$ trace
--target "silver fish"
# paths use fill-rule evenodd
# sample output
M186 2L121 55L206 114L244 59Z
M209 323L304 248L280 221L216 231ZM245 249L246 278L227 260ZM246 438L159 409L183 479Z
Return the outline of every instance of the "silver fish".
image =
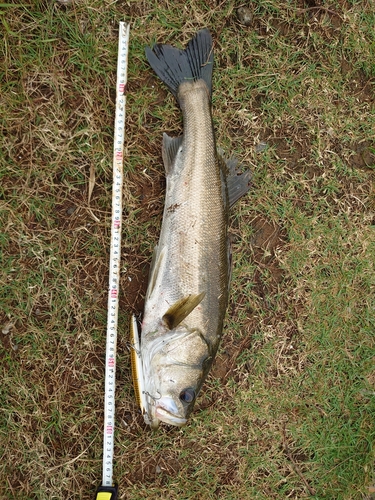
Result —
M228 239L229 208L249 189L250 173L238 174L236 168L237 162L233 159L225 161L217 152L211 113L211 85L213 62L212 40L208 29L200 30L183 51L166 44L145 49L148 61L156 73L177 99L183 114L184 134L174 139L164 133L162 152L166 173L166 190L164 211L160 237L154 252L146 296L140 343L134 317L132 324L132 366L137 396L146 423L155 429L161 421L172 425L181 426L185 424L215 357L222 334L223 322L227 306L230 275L230 249Z

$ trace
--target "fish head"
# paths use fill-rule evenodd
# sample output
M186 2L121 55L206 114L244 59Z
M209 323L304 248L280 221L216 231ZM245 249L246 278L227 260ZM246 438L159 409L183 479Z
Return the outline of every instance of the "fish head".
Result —
M161 421L168 424L181 427L186 424L188 418L193 409L197 396L210 367L212 360L210 347L198 329L190 329L181 326L169 331L152 351L152 355L148 361L148 368L145 383L148 404L145 421L155 429Z

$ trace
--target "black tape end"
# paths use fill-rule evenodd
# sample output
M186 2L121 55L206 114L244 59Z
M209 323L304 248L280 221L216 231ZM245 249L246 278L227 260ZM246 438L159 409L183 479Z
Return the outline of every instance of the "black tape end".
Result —
M115 482L114 486L106 486L100 485L97 490L96 493L95 500L117 500L118 498L118 484L116 483Z

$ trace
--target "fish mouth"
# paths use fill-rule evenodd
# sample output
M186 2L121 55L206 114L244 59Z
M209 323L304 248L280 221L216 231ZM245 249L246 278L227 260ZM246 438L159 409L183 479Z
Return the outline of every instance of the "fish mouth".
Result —
M187 421L187 419L179 415L178 409L176 404L172 398L167 397L163 397L158 400L155 409L155 418L167 424L176 426L181 427L185 425Z
M181 427L185 425L187 421L187 419L185 418L179 417L168 412L162 408L157 408L155 412L155 417L159 419L161 421L167 424L176 426Z

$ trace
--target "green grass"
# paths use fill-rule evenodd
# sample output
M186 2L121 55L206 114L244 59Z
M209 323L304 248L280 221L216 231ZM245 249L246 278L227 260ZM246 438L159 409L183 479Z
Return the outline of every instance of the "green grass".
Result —
M375 78L375 6L366 1L278 2L272 0L253 2L253 26L240 26L235 13L240 2L159 2L110 2L77 0L70 6L39 0L0 7L0 23L3 27L0 106L1 145L0 152L1 281L0 332L0 499L91 499L101 477L105 332L111 204L111 170L118 21L131 21L126 137L122 284L118 354L115 468L121 498L144 499L368 499L374 482L375 403L374 186L375 142L374 84ZM208 25L215 41L213 112L218 145L253 171L253 190L234 208L231 226L234 267L230 302L220 352L188 426L181 430L164 427L154 434L146 428L137 409L131 383L127 325L131 312L141 313L151 255L159 234L165 182L161 156L161 133L180 134L182 121L177 105L146 63L143 47L156 41L184 45L197 29ZM88 200L90 169L95 166L95 189ZM257 145L263 141L267 148L257 153Z

